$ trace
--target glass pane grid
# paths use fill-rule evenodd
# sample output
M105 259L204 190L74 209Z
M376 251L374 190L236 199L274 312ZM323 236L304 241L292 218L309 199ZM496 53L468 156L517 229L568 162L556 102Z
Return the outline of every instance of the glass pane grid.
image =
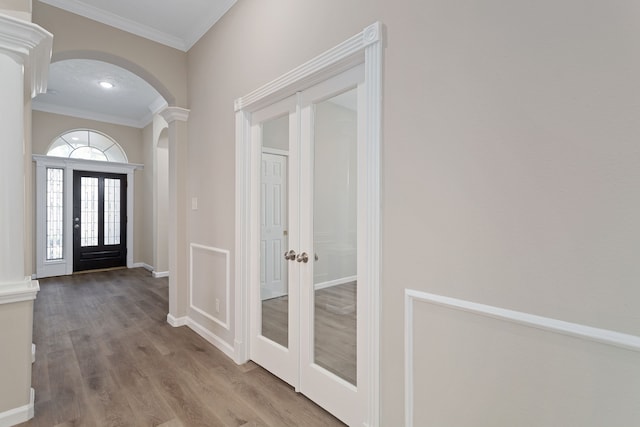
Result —
M91 130L77 130L66 133L55 140L50 146L47 155L58 157L65 157L90 160L125 163L129 163L124 150L116 142L107 136Z
M105 178L104 183L104 245L116 245L120 244L120 230L121 218L120 205L121 201L120 196L120 179L111 179Z
M88 177L81 177L81 247L98 246L98 178Z
M63 198L64 170L56 168L47 168L47 187L46 192L47 196L46 207L46 261L63 259Z

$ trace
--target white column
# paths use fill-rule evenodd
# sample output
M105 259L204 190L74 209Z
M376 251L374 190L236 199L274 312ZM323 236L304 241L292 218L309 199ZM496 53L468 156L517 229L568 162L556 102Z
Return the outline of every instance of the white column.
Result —
M169 260L169 305L168 322L174 326L179 326L183 324L181 319L186 316L187 302L187 286L188 280L187 269L188 261L187 257L186 196L186 167L187 155L186 124L190 110L178 107L168 107L160 113L169 125L169 204L168 221L169 225L168 236Z
M11 288L27 286L30 279L25 279L24 263L25 257L25 233L24 142L24 92L33 96L46 90L49 63L51 55L52 35L37 25L5 15L0 15L0 148L1 152L0 157L0 294ZM26 92L25 82L28 86Z
M38 283L25 276L25 229L25 142L25 95L33 96L46 90L48 65L51 57L52 35L35 24L0 13L0 327L0 426L19 424L33 417L34 405L34 391L31 387L33 301L39 289Z

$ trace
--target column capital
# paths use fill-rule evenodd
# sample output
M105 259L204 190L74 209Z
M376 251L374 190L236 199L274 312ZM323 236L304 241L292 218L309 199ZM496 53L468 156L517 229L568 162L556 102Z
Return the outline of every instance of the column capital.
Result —
M8 55L28 70L31 96L35 98L37 94L46 92L48 77L48 70L51 58L53 35L38 25L0 13L0 54Z
M175 121L180 121L187 122L190 111L191 110L179 107L170 106L159 112L159 114L168 122L166 123L171 123Z

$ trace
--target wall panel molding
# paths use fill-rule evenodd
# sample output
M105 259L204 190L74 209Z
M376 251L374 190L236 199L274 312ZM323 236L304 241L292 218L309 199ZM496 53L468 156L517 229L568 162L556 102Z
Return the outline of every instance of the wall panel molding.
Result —
M230 330L230 323L229 319L230 313L230 251L223 249L192 243L190 244L190 257L189 261L190 265L189 296L189 308L194 311L217 324L226 330ZM213 313L209 313L204 309L196 306L193 296L194 294L194 251L199 251L223 254L225 257L225 293L224 300L225 308L224 319L219 318Z
M410 289L405 289L405 318L404 327L405 349L405 426L410 427L414 426L414 405L415 401L414 390L414 307L417 302L440 306L453 310L465 312L537 329L552 333L564 335L636 352L640 352L640 336L633 335L589 326L502 308Z

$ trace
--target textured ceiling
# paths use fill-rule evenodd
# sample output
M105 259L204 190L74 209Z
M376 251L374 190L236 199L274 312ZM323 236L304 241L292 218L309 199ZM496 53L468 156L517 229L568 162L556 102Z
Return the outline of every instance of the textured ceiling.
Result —
M32 109L136 127L144 127L151 121L153 113L166 104L158 92L145 81L136 75L120 67L102 61L74 59L55 62L50 65L48 89L47 93L39 95L32 101ZM115 86L110 89L103 89L98 83L102 81L107 81Z

